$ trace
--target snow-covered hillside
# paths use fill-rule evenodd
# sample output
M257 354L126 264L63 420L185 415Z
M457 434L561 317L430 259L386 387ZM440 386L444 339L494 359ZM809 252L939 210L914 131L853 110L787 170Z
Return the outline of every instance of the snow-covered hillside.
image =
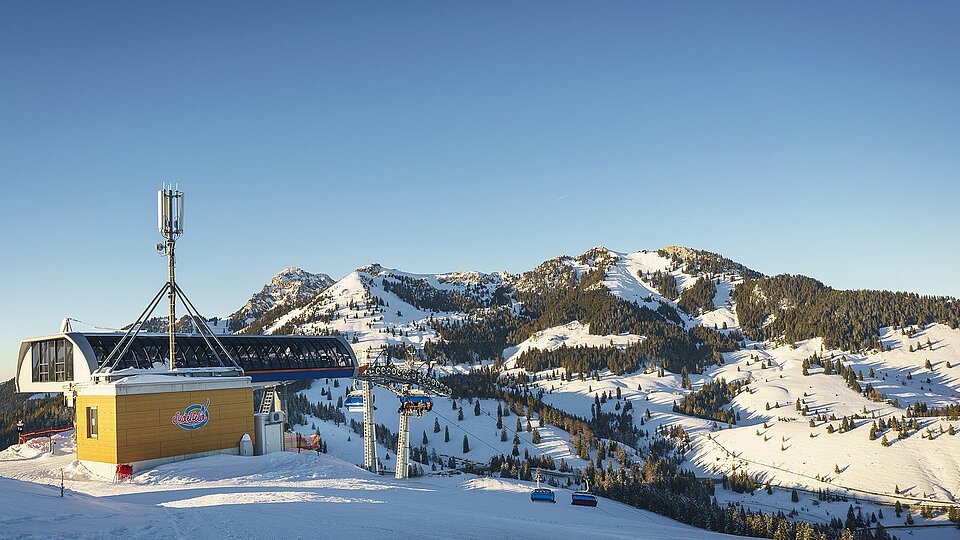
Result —
M529 501L530 483L460 474L399 481L369 473L332 456L284 452L255 457L215 456L162 466L119 483L95 477L73 463L69 446L61 446L55 456L27 448L0 451L0 490L4 501L0 508L0 538L92 538L115 537L148 538L322 538L345 535L355 538L499 538L510 537L552 539L561 534L587 538L697 539L726 537L683 525L654 514L604 499L596 509L570 506L568 492L558 492L558 504L536 504ZM66 495L59 498L60 470L64 470Z
M554 426L540 422L535 413L530 420L531 431L526 431L527 419L512 412L494 400L455 400L447 398L435 398L433 410L411 418L411 442L414 447L420 447L426 434L427 442L424 446L441 458L437 463L437 470L443 470L452 455L456 460L487 464L493 455L511 455L515 433L519 442L517 451L534 456L549 456L559 465L561 460L573 468L585 466L585 461L576 457L569 434ZM295 429L306 435L312 434L316 425L323 440L328 441L330 454L359 465L363 460L361 437L350 429L349 423L338 425L308 416L305 423ZM399 422L398 401L397 396L384 388L375 388L375 420L394 431ZM328 380L317 380L308 390L301 392L311 403L330 403L344 397L349 388L335 388ZM394 469L395 465L387 456L393 456L397 448L379 445L378 454L385 469ZM498 404L503 412L502 428L497 427ZM463 440L466 435L470 449L463 453ZM347 415L358 422L363 418L359 414ZM532 430L537 430L539 441L535 445ZM459 408L463 408L463 420L459 419ZM518 418L522 429L516 430ZM325 399L328 391L332 396L330 400ZM475 414L478 401L480 414Z
M517 346L506 349L503 354L504 364L504 369L511 370L516 367L516 360L525 352L532 349L547 350L553 350L559 347L622 347L639 342L644 337L630 334L606 335L595 335L590 333L588 325L583 325L578 321L574 321L562 326L549 328L538 332Z
M747 349L725 354L726 363L691 377L691 389L683 388L680 375L667 372L661 376L654 370L618 376L602 370L595 379L563 381L555 369L533 374L536 386L545 389L544 403L589 419L599 400L603 411L619 410L631 402L637 426L651 434L661 426L682 426L692 437L687 466L701 475L719 478L741 470L773 486L839 493L858 499L875 511L887 504L885 525L903 524L888 507L897 501L909 504L951 505L960 501L960 438L960 422L942 416L916 418L919 429L909 427L901 440L896 429L879 430L872 441L869 433L874 422L905 417L903 406L919 401L935 408L960 403L960 332L943 325L929 325L908 338L903 331L886 328L881 331L887 351L857 354L822 349L822 340L809 340L792 347L750 342ZM749 381L745 390L735 397L731 405L741 419L733 426L675 412L673 405L711 381ZM835 506L819 502L785 503L782 493L743 496L724 490L718 497L764 511L802 509L807 520L826 522L831 519L830 509L846 511L846 504ZM888 400L901 403L901 407L868 399L850 388L844 378L813 365L803 376L803 362L814 354L826 358L833 356L862 377L861 386L871 385ZM842 418L849 418L854 427L841 433ZM944 523L944 514L927 522ZM807 411L797 411L798 400Z

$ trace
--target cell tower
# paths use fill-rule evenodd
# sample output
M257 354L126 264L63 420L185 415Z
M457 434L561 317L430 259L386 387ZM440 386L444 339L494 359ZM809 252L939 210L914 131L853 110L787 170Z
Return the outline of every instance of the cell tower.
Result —
M175 340L176 318L175 248L176 241L183 232L184 206L185 195L176 187L164 185L162 189L158 191L158 229L166 242L157 245L158 252L168 257L168 288L169 318L168 326L169 340L169 371L176 371Z
M176 360L176 301L178 297L191 319L194 330L203 338L206 345L219 365L218 375L240 374L244 372L217 337L175 280L175 242L183 234L184 210L184 193L172 185L163 185L158 194L158 228L165 241L156 245L157 251L168 258L168 280L146 308L126 332L95 373L102 376L107 377L119 363L121 358L127 353L133 342L165 295L167 296L169 307L168 331L169 339L169 356L168 371L177 371ZM179 374L187 374L190 370L185 367Z

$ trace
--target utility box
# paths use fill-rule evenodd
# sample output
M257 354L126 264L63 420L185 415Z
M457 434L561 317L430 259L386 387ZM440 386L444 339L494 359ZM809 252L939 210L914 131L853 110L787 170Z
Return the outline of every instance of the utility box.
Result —
M250 456L254 455L254 446L249 434L245 433L240 440L239 451L240 456Z
M259 413L254 415L254 455L262 455L283 450L283 425L285 418L284 412L279 411L267 413Z

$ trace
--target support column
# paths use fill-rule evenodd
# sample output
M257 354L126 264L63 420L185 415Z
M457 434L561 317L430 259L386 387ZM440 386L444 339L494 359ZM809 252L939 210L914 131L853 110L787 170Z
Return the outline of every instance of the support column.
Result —
M400 411L399 425L398 444L396 456L396 469L395 478L400 479L408 478L409 440L409 414L405 411Z
M168 324L169 338L169 351L170 363L169 367L170 371L176 370L175 357L175 347L176 317L175 306L176 302L175 271L175 253L174 255L175 242L171 240L167 240L168 260L168 266L169 274L168 279L170 286L168 293L169 305L169 320Z
M376 449L373 396L373 384L369 381L361 381L361 389L363 393L364 413L364 468L372 472L379 474L379 463L377 462Z

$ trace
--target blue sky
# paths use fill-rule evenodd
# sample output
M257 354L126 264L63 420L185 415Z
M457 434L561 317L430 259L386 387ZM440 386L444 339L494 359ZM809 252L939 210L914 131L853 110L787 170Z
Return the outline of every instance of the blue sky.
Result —
M463 269L521 271L558 254L576 254L598 243L621 252L681 244L719 252L766 273L805 273L839 288L883 288L960 296L957 202L960 198L960 68L960 5L954 2L831 2L337 3L6 3L0 4L0 238L2 299L0 326L0 377L12 376L19 339L53 332L65 315L107 326L131 321L165 280L165 262L155 254L155 192L163 181L176 181L187 194L187 230L178 245L180 282L204 314L229 314L282 267L294 265L339 277L368 261L422 273Z

